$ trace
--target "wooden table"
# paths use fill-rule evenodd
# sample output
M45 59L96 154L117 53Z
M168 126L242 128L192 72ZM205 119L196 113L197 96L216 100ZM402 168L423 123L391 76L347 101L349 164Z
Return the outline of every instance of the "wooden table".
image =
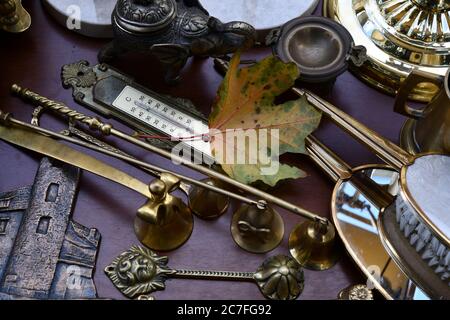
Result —
M60 69L63 64L86 60L93 64L97 62L96 54L107 41L87 38L66 30L55 22L43 9L39 1L22 1L33 17L32 26L27 32L15 35L2 33L0 56L0 108L14 113L16 118L29 121L32 108L9 94L9 88L14 82L88 113L92 112L74 103L70 91L62 88L60 77ZM84 225L98 228L102 236L95 278L99 297L124 298L104 274L103 269L116 256L131 246L139 243L134 234L133 225L135 211L145 199L133 192L88 173L84 173L73 218ZM170 260L169 265L182 268L199 268L242 271L254 271L268 255L288 253L287 240L290 232L302 219L281 209L286 231L283 242L277 249L266 255L249 254L236 246L230 235L231 210L216 221L205 221L195 218L195 227L190 240L178 250L168 253ZM113 65L134 77L139 82L158 92L190 99L204 112L208 112L222 78L214 69L210 59L194 59L185 67L183 75L184 81L173 87L166 86L162 80L162 69L147 56L131 54L117 60ZM397 141L404 118L392 112L393 98L376 91L358 80L350 72L339 77L332 91L327 98L348 113L393 141ZM329 216L331 194L334 184L304 155L289 155L286 160L300 167L310 175L306 178L286 183L273 192L278 196L324 216ZM167 283L167 290L153 294L158 299L262 299L258 289L253 283L172 280ZM350 258L346 255L331 270L320 272L305 270L306 283L305 290L300 299L335 299L339 291L348 285L365 282L362 274ZM0 141L0 191L7 191L32 183L40 157ZM373 155L325 119L316 135L352 165L380 162ZM169 161L114 139L107 139L137 157L194 177L202 176L183 167L176 167ZM99 156L109 162L145 181L151 181L151 177L138 170L120 162ZM48 113L42 120L42 124L53 129L63 129L63 123ZM270 49L256 49L244 55L249 58L259 58L270 54ZM116 121L111 121L117 128L132 132Z

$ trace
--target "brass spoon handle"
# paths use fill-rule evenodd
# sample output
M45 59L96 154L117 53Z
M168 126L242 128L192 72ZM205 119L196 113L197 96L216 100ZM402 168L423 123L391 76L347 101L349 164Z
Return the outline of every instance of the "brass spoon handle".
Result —
M320 110L335 123L376 153L381 159L394 168L399 171L403 166L411 164L414 160L414 157L398 146L367 127L330 103L322 99L316 95L306 90L297 88L293 88L293 91L299 95L306 97L310 103Z
M64 115L75 121L85 124L91 129L100 131L103 135L112 135L164 157L173 160L210 177L215 178L266 201L306 218L326 224L330 224L329 220L314 213L255 188L237 181L211 169L194 163L160 148L154 146L146 142L142 141L114 128L109 124L101 122L99 119L87 116L81 113L71 109L64 104L51 100L29 90L14 84L11 89L13 93L37 106L41 106L56 112L61 115ZM228 196L236 198L237 194L231 193Z
M254 281L254 272L241 272L219 271L211 271L197 270L193 270L177 269L175 273L171 275L171 277L178 278L198 279L211 280L222 280L243 281Z

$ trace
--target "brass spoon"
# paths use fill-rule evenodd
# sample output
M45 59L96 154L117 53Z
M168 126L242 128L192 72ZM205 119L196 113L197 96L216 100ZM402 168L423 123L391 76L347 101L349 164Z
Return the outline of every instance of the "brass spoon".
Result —
M209 271L177 269L172 269L167 266L168 258L164 256L159 256L149 249L137 246L133 246L127 251L118 256L110 265L105 268L105 272L114 284L123 294L129 298L133 298L159 290L165 290L165 282L168 277L175 278L215 280L255 281L264 297L268 299L279 300L294 300L302 293L304 286L304 274L302 269L295 259L287 256L281 255L270 257L264 261L255 273L249 272Z

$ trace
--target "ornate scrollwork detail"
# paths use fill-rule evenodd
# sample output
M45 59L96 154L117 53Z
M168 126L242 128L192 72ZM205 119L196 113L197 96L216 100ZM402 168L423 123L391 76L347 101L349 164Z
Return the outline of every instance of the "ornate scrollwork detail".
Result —
M204 16L197 15L193 15L185 18L185 19L182 23L181 27L184 34L188 36L191 35L197 35L205 31L207 31L207 25L208 21L207 20Z
M175 9L174 1L170 0L126 0L124 1L119 1L118 12L123 18L133 22L151 25L156 25L162 23L171 16L172 16Z
M168 276L177 272L167 267L168 258L164 256L160 257L150 250L142 247L134 246L127 251L118 256L110 265L105 268L105 272L117 288L125 295L130 298L134 298L153 291L165 289L165 281Z
M365 285L360 284L352 286L351 286L344 289L339 293L338 298L340 300L374 300L372 290L371 290Z
M17 14L16 9L16 5L15 1L11 0L0 0L0 24L10 25L14 25L15 24L19 21L19 17Z
M63 66L62 71L62 78L64 87L80 87L85 88L93 86L97 80L97 76L92 67L90 67L88 61L83 60L76 63L70 64Z

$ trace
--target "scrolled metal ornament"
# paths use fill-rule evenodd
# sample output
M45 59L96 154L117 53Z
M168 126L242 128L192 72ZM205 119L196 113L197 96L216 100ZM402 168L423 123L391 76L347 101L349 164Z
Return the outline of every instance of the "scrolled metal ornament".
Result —
M130 298L134 298L153 291L165 289L165 280L170 274L174 274L176 271L167 268L168 257L160 257L150 250L142 247L134 246L127 251L118 256L110 265L105 268L105 272L117 288L126 296Z
M97 76L92 67L90 67L88 61L83 60L76 63L64 65L61 72L61 77L63 80L63 87L78 87L85 88L90 87L95 84L97 80Z

